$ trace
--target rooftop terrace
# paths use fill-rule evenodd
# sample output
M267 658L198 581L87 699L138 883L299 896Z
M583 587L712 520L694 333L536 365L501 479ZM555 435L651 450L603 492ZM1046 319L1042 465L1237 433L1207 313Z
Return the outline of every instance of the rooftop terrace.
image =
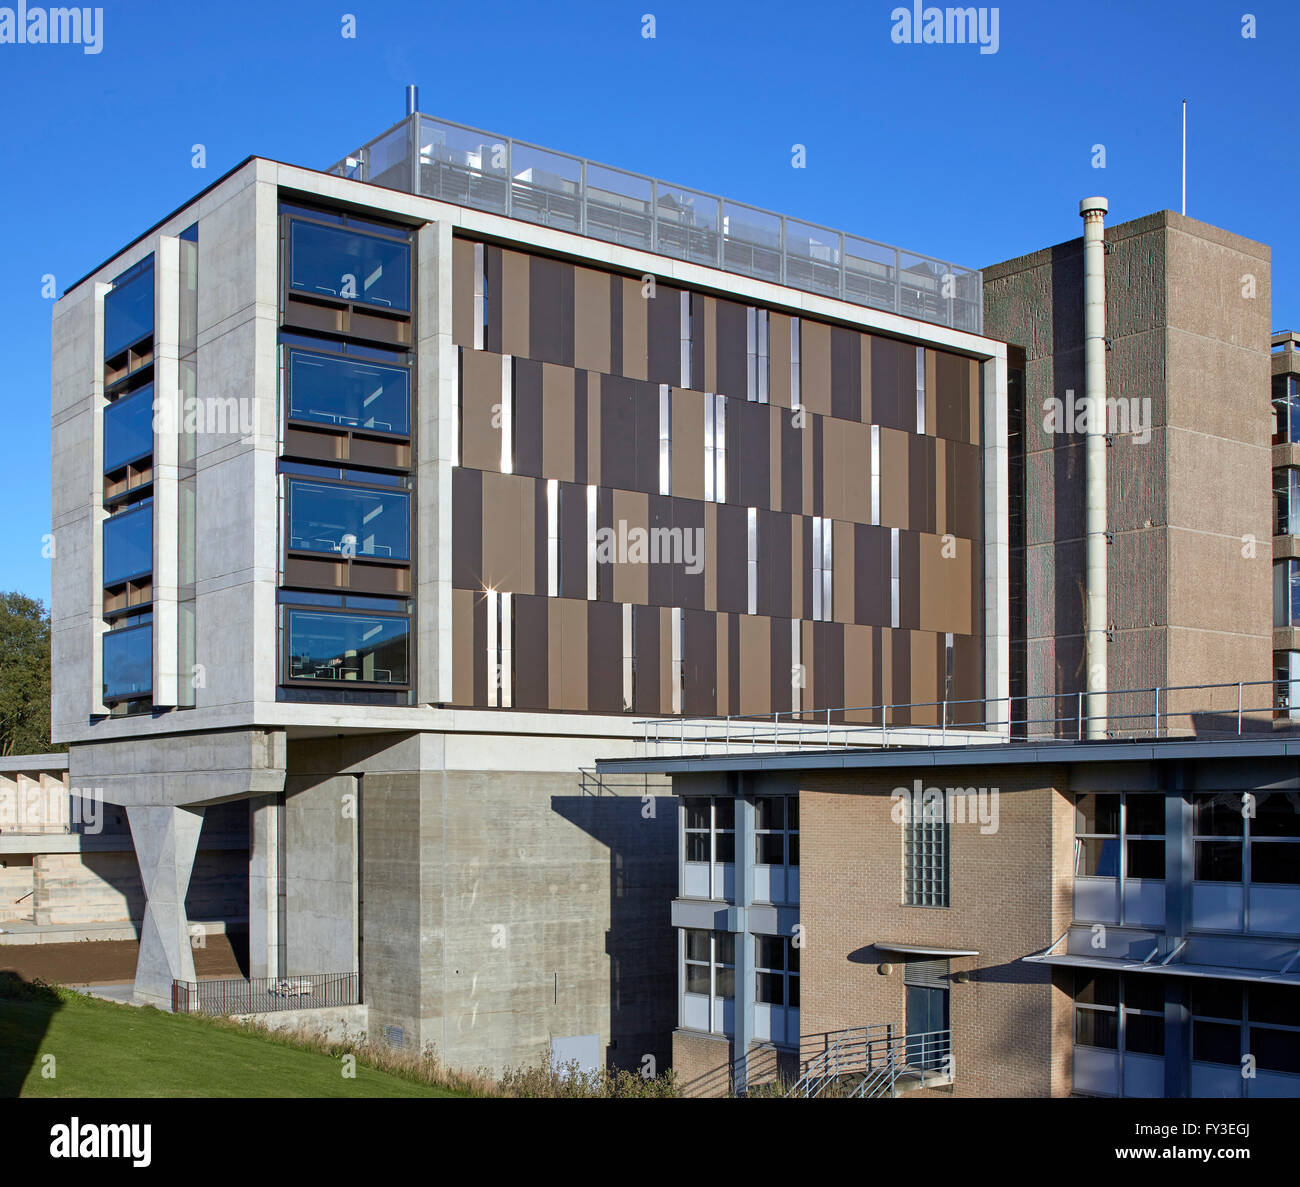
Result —
M410 115L330 168L329 173L517 219L965 331L982 333L982 277L979 271L652 178L417 113Z

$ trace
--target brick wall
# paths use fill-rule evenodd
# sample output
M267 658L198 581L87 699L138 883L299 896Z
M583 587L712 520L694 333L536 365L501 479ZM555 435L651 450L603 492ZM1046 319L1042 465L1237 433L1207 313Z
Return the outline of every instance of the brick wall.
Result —
M1064 768L1007 768L808 775L801 780L801 921L803 925L801 1026L805 1058L822 1044L825 1032L878 1023L906 1024L902 957L874 948L875 941L976 949L978 957L952 958L951 972L969 971L970 982L950 985L950 1012L956 1072L955 1096L1037 1096L1069 1093L1069 996L1053 986L1049 968L1023 963L1021 958L1047 948L1067 927L1070 918L1072 821ZM983 835L977 822L950 825L950 905L947 909L903 906L901 826L891 819L894 788L912 788L919 777L923 786L997 788L997 830ZM882 963L894 966L889 976L877 971Z

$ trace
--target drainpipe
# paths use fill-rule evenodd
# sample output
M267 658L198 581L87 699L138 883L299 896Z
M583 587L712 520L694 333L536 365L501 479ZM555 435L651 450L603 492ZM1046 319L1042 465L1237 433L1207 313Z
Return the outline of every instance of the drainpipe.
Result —
M1105 272L1104 217L1109 208L1105 197L1091 197L1080 201L1080 214L1084 220L1084 385L1088 406L1085 469L1086 496L1085 615L1085 648L1087 724L1086 736L1091 739L1107 737L1107 537Z

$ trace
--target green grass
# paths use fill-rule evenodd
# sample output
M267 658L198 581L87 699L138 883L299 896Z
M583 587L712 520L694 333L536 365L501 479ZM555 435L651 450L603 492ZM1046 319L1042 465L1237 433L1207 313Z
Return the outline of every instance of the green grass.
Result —
M341 1057L295 1045L293 1041L198 1017L108 1002L53 988L26 1001L0 996L0 1096L47 1097L247 1097L376 1098L465 1096L469 1094L368 1067L358 1058L354 1079L344 1078ZM54 1078L41 1075L50 1055L54 1056Z

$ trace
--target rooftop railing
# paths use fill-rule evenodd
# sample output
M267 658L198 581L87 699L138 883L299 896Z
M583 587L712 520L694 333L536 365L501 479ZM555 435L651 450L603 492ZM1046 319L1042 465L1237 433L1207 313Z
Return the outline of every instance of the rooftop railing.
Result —
M978 270L799 220L714 195L417 113L408 117L329 168L328 173L513 218L972 333L983 333L982 276Z

